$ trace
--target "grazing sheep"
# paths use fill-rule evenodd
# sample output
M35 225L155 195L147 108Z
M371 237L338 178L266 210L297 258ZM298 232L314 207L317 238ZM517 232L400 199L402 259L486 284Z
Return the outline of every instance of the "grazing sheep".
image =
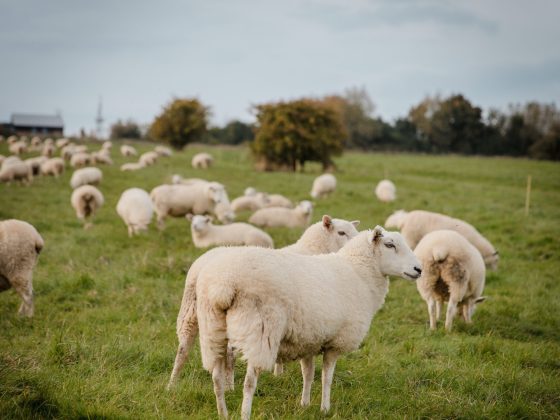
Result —
M481 254L488 269L497 269L499 258L499 254L490 242L471 225L463 220L450 217L442 214L432 212L417 210L405 213L401 210L391 215L387 221L395 224L405 238L410 247L414 249L423 236L432 231L446 229L453 230L459 233L475 246Z
M476 304L486 300L481 296L485 282L485 264L478 250L466 239L458 233L452 230L436 230L425 235L418 244L414 252L423 265L423 274L417 282L417 288L421 296L427 303L431 330L436 329L436 324L439 319L443 302L448 301L445 326L449 332L452 328L453 319L459 307L466 323L471 323Z
M28 182L32 181L33 177L31 167L24 162L20 161L14 161L6 165L6 159L2 165L2 169L0 171L0 182L6 182L17 181Z
M145 165L146 166L154 165L156 162L159 156L156 152L152 151L150 151L142 154L139 159L139 163L141 163Z
M119 215L127 226L129 237L130 237L143 231L147 230L153 216L154 211L154 207L149 195L145 190L138 188L130 188L123 192L117 204L116 210Z
M378 183L375 189L375 193L378 199L382 202L390 202L396 200L396 188L393 182L389 180L385 179Z
M172 156L173 153L171 149L167 147L159 145L155 147L154 150L159 156L164 157L168 157Z
M217 226L211 223L212 218L208 216L197 215L193 215L189 213L186 217L191 221L191 232L194 245L198 248L206 248L212 246L235 245L257 246L270 248L274 247L272 238L265 232L247 223L234 223L222 226Z
M27 145L24 141L19 141L14 143L10 144L9 148L9 152L15 155L20 155L26 152L27 150Z
M213 158L210 154L206 153L199 153L195 155L194 155L191 162L192 167L196 169L198 168L201 169L206 169L213 165Z
M120 170L123 171L134 171L139 170L146 167L145 164L144 164L140 162L133 162L129 163L126 163L122 165L121 164Z
M75 189L83 185L97 185L101 182L102 178L102 171L95 167L88 167L76 170L72 175L70 182L71 188Z
M207 264L212 262L215 256L223 252L231 252L232 247L221 247L210 250L197 259L191 266L188 271L181 305L177 320L177 333L179 344L172 373L167 388L169 389L175 384L179 374L182 369L198 333L198 321L196 315L196 284L200 270ZM295 244L276 250L278 252L287 252L308 255L326 254L340 250L347 242L358 234L357 228L359 221L350 222L339 219L334 219L325 214L320 221L307 228L301 237ZM230 355L228 366L228 386L233 389L233 355ZM280 372L283 366L279 364L275 368L275 372Z
M42 142L40 137L36 136L32 138L30 143L32 147L36 148L41 145Z
M69 139L65 138L58 138L55 143L57 148L61 149L70 143Z
M104 198L102 193L95 187L91 185L82 185L74 190L71 196L71 203L76 212L78 219L84 222L84 230L92 226L92 222L87 222L87 219L94 216L97 211L104 203Z
M49 159L45 156L41 156L37 157L31 158L25 160L24 162L31 168L32 174L34 176L40 175L40 173L41 165Z
M70 161L70 165L75 168L87 166L89 164L93 163L91 155L85 152L76 152L71 155Z
M54 145L45 143L43 146L42 150L41 152L42 156L48 157L52 157L54 154L56 149Z
M123 156L127 157L131 156L135 156L137 155L137 151L133 146L127 145L123 145L120 147L120 151Z
M305 227L309 225L311 219L313 207L312 203L306 200L299 203L294 209L290 209L282 207L271 207L258 210L250 217L249 222L258 226L265 227L286 227L290 228Z
M45 161L41 166L41 175L51 175L57 177L63 173L65 168L65 163L62 158L56 157L57 158L52 158Z
M2 160L1 167L1 169L3 169L10 165L14 163L22 162L21 158L20 158L17 156L9 155L11 156L6 157Z
M330 174L324 174L319 176L314 180L310 194L314 198L320 198L325 197L334 192L336 188L336 179L334 175Z
M33 290L32 282L33 270L35 266L39 255L44 246L43 238L31 224L19 220L11 219L0 222L0 292L13 287L21 298L22 302L18 313L23 316L32 317L34 313Z
M304 381L301 406L309 406L311 385L314 373L313 357L319 354L323 355L323 386L321 410L328 413L330 406L330 391L336 360L340 355L357 349L369 330L373 316L383 305L389 284L388 275L414 280L421 274L420 264L399 233L386 231L378 225L374 230L360 233L335 254L312 256L305 256L255 247L235 248L230 252L217 254L212 263L201 268L196 286L197 312L200 334L200 346L203 365L212 375L219 416L228 416L224 395L228 344L242 354L247 363L247 372L243 388L242 419L249 419L258 377L261 371L272 369L276 360L281 362L300 359Z
M247 210L251 211L255 211L268 206L269 202L268 195L265 193L257 193L252 196L241 196L236 198L231 202L231 206L234 212L238 212Z
M150 196L154 203L159 228L162 229L164 225L164 221L167 216L178 217L182 217L189 213L200 214L211 213L215 214L222 223L230 223L234 217L228 198L223 185L215 182L208 183L197 183L190 185L161 185L155 188L151 191Z

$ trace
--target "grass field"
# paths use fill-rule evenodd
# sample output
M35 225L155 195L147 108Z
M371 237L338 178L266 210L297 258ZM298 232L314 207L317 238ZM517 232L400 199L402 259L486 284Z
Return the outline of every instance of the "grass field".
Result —
M375 317L369 334L358 351L340 358L335 373L329 418L560 418L560 165L556 163L499 158L348 153L337 160L339 188L331 198L316 202L315 221L323 214L362 221L361 229L381 224L394 209L427 209L469 220L501 251L499 271L488 273L485 291L488 300L479 306L472 326L456 320L453 333L429 332L427 310L413 283L398 279L394 280L384 307ZM125 161L114 148L115 166L105 167L101 189L107 199L92 229L84 232L70 205L70 170L59 179L39 178L29 186L0 184L0 219L17 218L33 223L47 243L34 274L35 316L32 320L18 318L19 299L13 291L0 294L0 418L215 418L217 414L210 375L202 369L197 344L175 390L165 392L176 349L175 323L187 269L203 251L194 249L187 220L170 219L161 233L152 225L149 232L131 240L114 208L122 191L133 186L148 190L170 180L170 175L199 176L225 183L231 199L241 194L246 186L286 195L295 200L307 198L312 181L320 169L311 165L301 174L253 172L248 149L212 148L217 165L204 173L190 168L190 157L202 148L194 146L143 171L123 173L117 169ZM261 375L253 407L254 418L320 418L320 362L317 366L310 408L299 407L301 380L298 363L291 363L283 376ZM398 187L398 200L389 206L374 200L373 188L386 172ZM225 395L230 413L239 418L244 367L240 361L236 367L236 390ZM278 247L294 242L302 231L272 228L269 232ZM524 216L526 175L533 175L531 214ZM8 155L5 143L0 145L0 154ZM154 147L142 144L142 152Z

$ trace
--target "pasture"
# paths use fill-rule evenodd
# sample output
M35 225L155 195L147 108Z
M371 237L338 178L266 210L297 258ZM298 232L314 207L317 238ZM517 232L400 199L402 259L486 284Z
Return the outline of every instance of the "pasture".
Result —
M336 160L338 188L332 197L315 201L314 222L324 214L361 221L360 230L382 224L395 209L426 209L465 219L478 228L501 252L500 268L487 275L485 294L489 299L478 307L472 326L457 320L452 333L444 333L441 320L437 332L429 332L427 310L413 283L400 279L393 280L385 305L374 318L370 333L358 351L340 358L333 378L331 418L560 418L560 164L520 159L349 153ZM309 165L304 173L255 173L248 149L194 146L139 172L119 172L119 165L132 159L121 157L116 143L113 149L114 166L100 166L105 176L100 187L106 201L90 230L84 230L70 205L70 168L59 178L38 178L29 186L0 184L0 219L17 218L33 223L46 242L34 274L35 316L31 320L19 318L16 313L20 302L13 290L0 294L0 418L215 418L217 414L210 375L202 369L197 344L174 391L165 391L176 352L175 322L189 265L205 251L193 248L188 221L169 218L162 233L152 223L149 232L131 239L114 206L124 189L136 186L147 190L169 181L173 173L216 180L226 185L230 199L242 194L246 186L283 194L294 200L308 199L312 181L319 173L319 166ZM310 407L300 408L301 377L298 363L287 364L285 374L277 378L268 372L261 375L253 405L253 418L320 418L320 366L318 362ZM389 205L376 201L372 190L385 173L397 186L397 201ZM225 395L230 413L239 418L244 365L239 361L236 366L236 390ZM189 164L193 153L210 149L216 165L207 171L193 170ZM268 229L278 248L296 241L302 230ZM531 211L527 218L524 214L526 175L533 175ZM139 151L151 150L154 145L140 142ZM8 156L6 143L2 143L0 153ZM249 213L240 215L237 220L247 220Z

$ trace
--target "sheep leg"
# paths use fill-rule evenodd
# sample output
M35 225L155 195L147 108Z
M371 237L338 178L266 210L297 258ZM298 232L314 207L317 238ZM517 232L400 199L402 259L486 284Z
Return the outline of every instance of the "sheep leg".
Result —
M429 298L427 303L429 315L430 327L431 330L435 330L437 325L437 307L436 302L433 298Z
M436 319L438 322L441 316L442 302L441 300L440 300L436 300Z
M277 376L281 375L283 373L284 369L284 367L282 363L275 363L274 370L274 375Z
M232 347L228 345L226 357L226 367L225 365L226 373L225 371L226 379L226 390L234 390L234 370L235 356Z
M181 340L178 347L173 369L170 379L167 386L167 390L169 390L174 386L181 371L187 359L189 353L194 343L196 337L196 333L191 335L187 335L184 340Z
M334 351L330 350L326 350L323 355L322 383L322 392L321 411L324 413L328 412L330 408L330 394L333 376L336 363L338 357L338 353Z
M250 364L248 364L246 376L245 377L243 393L242 410L241 416L243 420L248 420L251 414L252 402L256 388L259 374L259 370Z
M19 309L18 314L22 316L32 317L34 313L33 293L32 282L32 272L28 273L14 278L12 284L14 288L19 295L22 300L22 303Z
M227 419L228 413L226 404L225 399L225 359L221 358L216 360L212 372L212 376L217 405L218 413L220 417Z
M462 312L465 323L470 324L472 323L472 319L471 319L473 303L470 300L462 306Z
M457 301L452 298L451 297L448 303L447 308L447 309L445 325L446 330L451 331L452 327L453 320L457 312Z
M302 374L303 380L303 388L301 400L301 406L305 407L310 404L310 397L311 387L313 382L314 376L314 361L313 356L309 356L300 360Z
M130 238L133 237L134 233L134 228L130 225L128 225L128 235Z

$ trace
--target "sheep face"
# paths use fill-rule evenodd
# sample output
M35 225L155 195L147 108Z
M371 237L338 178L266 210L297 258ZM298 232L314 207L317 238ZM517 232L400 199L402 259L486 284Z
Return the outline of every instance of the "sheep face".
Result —
M257 194L257 190L255 188L251 187L247 187L244 192L244 195L247 196L255 196Z
M233 222L235 218L235 214L231 208L230 204L228 199L228 201L222 201L216 204L214 211L219 221L224 224L228 224Z
M202 233L206 231L211 223L212 219L211 217L202 215L195 215L187 214L187 219L191 220L191 229L196 232L198 233Z
M360 222L356 221L349 222L341 219L334 219L327 215L324 215L322 219L323 227L328 233L332 239L334 245L331 249L335 252L343 247L349 240L358 235L358 232L356 228Z
M304 200L300 202L297 207L301 210L304 215L308 215L312 213L313 209L313 205L310 201L306 200Z
M401 277L410 280L415 280L419 278L422 271L421 264L403 238L398 232L388 232L380 226L376 226L373 230L368 233L368 242L373 246L374 252L378 253L379 268L382 274L386 276L388 275Z
M491 270L497 270L499 259L499 254L496 250L493 254L489 255L483 257L485 265Z

